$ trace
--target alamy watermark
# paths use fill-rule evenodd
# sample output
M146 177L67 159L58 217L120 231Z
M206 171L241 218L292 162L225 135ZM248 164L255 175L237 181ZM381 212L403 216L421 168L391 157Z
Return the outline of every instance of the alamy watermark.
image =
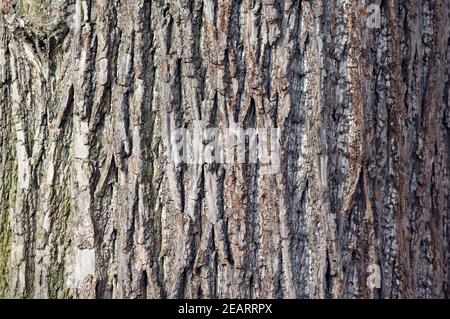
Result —
M279 172L280 168L280 155L281 129L272 127L254 128L244 128L236 126L232 126L225 128L215 128L207 127L206 123L202 121L194 121L191 129L185 128L178 128L171 131L169 144L167 148L169 152L169 159L177 165L182 163L199 165L216 163L221 164L259 164L263 174L275 174Z
M379 5L377 4L370 4L366 9L366 26L369 28L381 28L381 10Z

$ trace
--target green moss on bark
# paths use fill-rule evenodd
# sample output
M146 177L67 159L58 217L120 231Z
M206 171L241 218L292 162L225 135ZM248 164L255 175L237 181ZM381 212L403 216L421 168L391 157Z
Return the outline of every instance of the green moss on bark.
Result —
M11 231L9 226L8 217L8 213L4 211L1 213L0 230L0 298L8 297L11 273L10 272L11 267L10 263L11 245Z
M11 269L11 241L12 233L9 221L9 212L14 208L16 199L17 179L17 164L15 158L15 153L13 147L14 143L10 143L6 148L5 162L3 167L0 197L0 297L3 298L10 297Z

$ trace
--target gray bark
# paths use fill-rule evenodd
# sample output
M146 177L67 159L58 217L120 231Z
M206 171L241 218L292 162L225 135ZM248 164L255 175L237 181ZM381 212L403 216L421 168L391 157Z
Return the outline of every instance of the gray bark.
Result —
M18 298L371 298L448 297L450 274L450 42L450 0L359 1L347 0L154 0L109 1L105 0L1 0L0 14L0 296ZM177 164L170 160L170 136L176 128L185 127L190 131L198 119L222 130L233 126L247 128L274 127L281 128L280 171L266 174L262 163ZM368 27L368 4L380 4L380 27Z

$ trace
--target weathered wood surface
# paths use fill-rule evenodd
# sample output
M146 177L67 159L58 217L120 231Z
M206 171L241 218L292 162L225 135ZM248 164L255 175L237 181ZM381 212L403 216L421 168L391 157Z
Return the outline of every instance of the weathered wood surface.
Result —
M125 1L1 0L0 12L0 297L79 298L176 298L180 297L275 298L332 297L365 298L449 297L450 272L450 46L450 0L376 0L372 1L330 0L129 0ZM277 127L281 129L280 171L265 175L262 164L234 163L176 165L169 159L167 150L173 130L178 127L192 128L192 122L204 120L212 127ZM380 4L380 27L368 27L367 5Z

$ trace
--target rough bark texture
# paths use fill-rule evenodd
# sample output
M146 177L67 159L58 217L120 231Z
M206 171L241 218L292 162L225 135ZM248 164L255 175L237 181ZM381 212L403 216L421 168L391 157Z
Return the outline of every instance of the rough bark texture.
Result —
M325 297L370 298L449 297L450 270L450 88L450 0L302 0L72 0L0 0L0 297L194 298L282 298ZM211 128L276 126L281 129L281 170L275 174L264 174L261 164L174 164L166 155L171 133L177 127L191 128L195 120L205 120ZM368 28L366 8L371 3L380 4L381 28Z

